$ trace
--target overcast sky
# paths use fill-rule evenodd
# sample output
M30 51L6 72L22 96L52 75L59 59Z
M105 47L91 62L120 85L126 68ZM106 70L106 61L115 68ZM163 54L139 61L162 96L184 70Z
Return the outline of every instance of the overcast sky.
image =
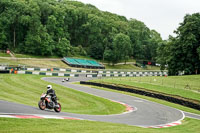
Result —
M186 14L190 14L198 12L200 12L200 0L78 0L76 1L80 1L84 3L89 3L96 6L99 9L104 11L108 11L114 13L125 16L129 19L134 18L143 22L151 29L155 29L156 31L160 33L163 39L168 39L169 34L174 36L173 32L179 25L183 20L183 18Z

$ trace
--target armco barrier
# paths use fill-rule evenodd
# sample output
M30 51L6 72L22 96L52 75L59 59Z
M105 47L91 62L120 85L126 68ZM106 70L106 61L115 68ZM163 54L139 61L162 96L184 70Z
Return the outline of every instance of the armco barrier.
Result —
M34 72L30 71L17 71L17 73L13 73L15 72L13 70L12 74L29 74L40 75L53 76L59 76L72 77L79 77L79 74L74 74L60 73L54 73L44 72L32 71Z
M112 89L117 90L133 93L139 94L142 95L151 97L160 99L174 103L182 105L188 107L198 110L200 110L200 102L198 101L193 100L181 97L176 96L172 96L168 95L169 94L155 92L149 91L145 89L136 87L128 86L113 85L102 83L90 82L84 81L80 81L80 84L84 84L98 86Z

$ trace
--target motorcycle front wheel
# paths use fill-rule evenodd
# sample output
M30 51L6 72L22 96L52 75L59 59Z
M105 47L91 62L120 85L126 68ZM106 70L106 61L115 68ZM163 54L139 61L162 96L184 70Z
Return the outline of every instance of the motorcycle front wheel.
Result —
M58 105L60 107L56 108L57 107L54 108L55 112L60 112L61 110L61 104L59 102Z
M40 100L38 103L39 108L42 110L44 110L46 107L46 105L44 101Z

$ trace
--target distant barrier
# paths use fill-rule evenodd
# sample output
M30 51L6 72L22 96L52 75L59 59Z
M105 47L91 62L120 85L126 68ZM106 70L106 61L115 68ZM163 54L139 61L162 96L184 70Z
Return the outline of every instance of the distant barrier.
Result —
M113 85L102 83L90 82L84 81L80 81L80 84L94 85L95 86L103 87L116 90L128 92L151 97L164 100L167 101L178 104L188 107L198 110L200 110L200 106L199 101L189 99L181 97L169 95L164 93L153 92L142 88L136 87L125 86Z
M167 71L125 71L111 71L93 70L89 70L73 69L57 68L46 68L30 67L29 68L23 67L7 67L8 70L26 71L35 71L48 72L52 72L56 71L72 73L85 73L88 75L85 77L132 77L149 76L166 76L168 75Z
M114 72L110 73L111 72L107 73L109 72L104 73L100 71L100 72L97 73L99 74L88 74L87 77L137 77L152 76L167 76L167 72L116 72L118 71Z
M87 70L82 70L72 69L58 68L45 68L31 67L25 68L27 67L7 67L7 69L11 70L12 69L17 70L32 71L45 71L43 72L50 71L48 72L52 71L50 72L57 71L64 72L79 73L96 73L99 71Z
M60 73L54 73L44 72L32 71L34 72L30 71L13 71L10 73L15 74L29 74L40 75L53 76L57 76L72 77L79 77L79 74L74 74Z

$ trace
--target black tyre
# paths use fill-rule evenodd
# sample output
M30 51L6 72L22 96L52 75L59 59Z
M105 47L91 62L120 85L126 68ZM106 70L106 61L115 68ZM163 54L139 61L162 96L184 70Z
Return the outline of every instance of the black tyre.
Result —
M57 107L54 108L55 112L60 112L61 110L61 104L59 102L58 105L60 107L55 108Z
M46 105L44 101L40 100L38 103L39 108L42 110L44 110L46 107Z

